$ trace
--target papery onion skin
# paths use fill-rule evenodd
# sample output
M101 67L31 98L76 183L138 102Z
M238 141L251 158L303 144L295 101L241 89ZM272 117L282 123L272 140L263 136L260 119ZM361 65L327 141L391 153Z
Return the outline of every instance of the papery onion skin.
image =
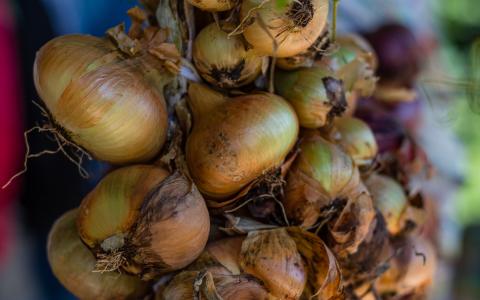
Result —
M78 212L77 210L71 210L58 219L53 226L49 234L47 248L49 262L54 274L65 287L77 297L81 299L92 300L137 299L142 297L147 291L148 283L140 280L140 278L129 275L116 272L94 272L96 260L94 256L88 248L82 242L77 233L75 222Z
M229 10L233 8L235 4L235 1L231 0L188 0L189 3L194 6L202 10L213 12L217 12Z
M294 111L286 101L276 95L265 93L259 93L236 97L217 105L203 116L194 113L194 123L193 130L188 138L186 148L186 159L192 178L202 193L212 198L219 199L232 195L266 171L279 166L294 145L298 134L298 122ZM196 93L197 97L204 97L204 95ZM190 101L197 101L190 95ZM210 99L204 99L207 103Z
M252 82L261 73L262 63L262 58L254 54L247 46L242 36L235 36L229 37L227 32L223 31L215 22L202 29L202 30L197 36L193 45L193 59L198 71L203 78L210 83L222 88L230 88L242 86Z
M338 146L326 140L316 133L312 133L304 137L300 145L300 152L289 171L287 178L287 184L285 188L285 196L283 202L288 218L304 226L310 226L314 224L319 216L320 210L328 205L331 205L333 200L337 198L347 197L350 190L354 189L358 184L359 180L359 172L352 159Z
M378 151L378 147L373 133L369 126L366 123L359 119L350 117L343 117L335 120L335 128L339 135L338 142L347 152L350 155L357 165L364 165L370 163L376 155Z
M245 28L243 28L243 34L246 39L259 54L280 57L287 57L296 55L308 49L316 40L319 37L327 23L329 4L327 0L306 0L302 1L288 0L279 5L276 1L246 0L242 2L240 14L245 24ZM272 37L276 40L278 47L279 48L275 49ZM260 17L261 21L256 19ZM295 13L296 17L292 17Z
M66 35L51 40L38 51L34 65L34 80L37 91L51 114L53 121L59 128L60 132L99 159L117 164L147 161L155 156L160 150L166 138L168 116L162 90L162 76L169 77L161 73L162 69L156 69L151 64L153 58L148 55L126 59L121 58L119 53L105 40L91 36L79 35Z
M392 178L378 174L372 174L365 180L365 184L372 195L374 201L375 207L379 209L383 216L386 222L388 230L393 236L398 233L403 229L404 225L402 221L402 217L406 210L408 205L407 197L400 184Z
M293 71L288 72L279 70L275 73L275 88L277 93L288 101L293 106L298 117L301 126L312 129L321 127L325 125L328 119L328 113L332 110L333 106L327 94L323 79L332 76L328 69L317 67L311 68L303 68Z
M133 166L120 168L106 175L99 183L82 201L79 211L79 216L77 222L80 236L84 242L92 248L97 246L106 239L116 234L127 234L136 221L140 212L140 208L148 194L162 181L170 174L168 172L158 167L146 165L135 165Z

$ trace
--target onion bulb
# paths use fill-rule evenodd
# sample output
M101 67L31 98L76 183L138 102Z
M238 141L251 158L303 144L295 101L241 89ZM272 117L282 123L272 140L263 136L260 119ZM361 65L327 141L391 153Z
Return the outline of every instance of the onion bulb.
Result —
M168 117L163 94L163 87L172 77L153 56L147 53L125 59L108 40L86 35L67 35L53 39L43 46L37 53L34 65L34 80L37 91L49 110L53 123L57 126L57 130L67 138L85 149L98 159L119 164L146 161L154 157L160 150L166 139Z
M351 117L343 117L341 118L335 119L334 125L336 130L338 142L352 158L358 166L368 164L376 157L378 151L378 147L373 133L369 126L366 123L359 119Z
M288 217L296 222L305 226L310 226L314 224L319 216L321 209L332 204L333 199L345 197L359 184L359 172L352 159L338 146L326 140L316 133L310 133L302 141L300 145L300 153L295 160L288 173L283 203Z
M310 68L303 68L293 71L288 71L277 70L275 74L275 86L276 92L290 102L298 116L299 120L301 126L307 128L318 128L324 126L331 116L339 115L345 110L346 104L344 96L341 92L342 88L341 82L333 78L331 73L325 68L316 67Z
M200 9L205 11L216 12L229 10L233 8L236 2L235 0L188 0L188 3Z
M399 233L405 226L403 217L408 205L407 197L401 185L392 178L378 174L372 174L365 180L365 184L373 197L375 207L381 212L386 222L388 231L393 235Z
M229 24L223 24L221 29L216 23L212 23L204 28L197 36L193 45L193 60L198 71L203 78L210 83L222 88L227 88L240 87L253 81L261 73L262 63L263 59L254 54L252 50L248 49L243 37L239 36L229 37L227 32L223 31L229 29Z
M155 166L136 165L118 169L108 174L83 200L81 204L77 224L80 236L86 244L97 251L97 256L102 259L99 268L114 269L121 267L134 274L140 274L143 278L148 279L167 272L185 267L201 254L207 241L209 232L209 215L204 200L193 184L185 177L178 173L170 175L164 170Z
M94 272L95 268L96 260L89 248L83 243L78 234L75 224L75 220L78 214L78 210L71 210L59 218L55 223L49 233L47 246L48 260L54 274L63 285L78 298L89 300L138 299L142 297L147 291L148 284L131 275L115 272Z
M264 172L279 166L294 145L298 135L298 122L294 111L287 102L280 97L272 94L264 93L249 94L227 99L219 94L199 84L191 84L189 88L189 103L193 113L194 120L193 129L188 138L186 146L186 159L191 176L201 192L214 199L220 199L234 194L258 177Z
M315 42L322 32L327 23L328 12L329 8L328 0L286 0L281 3L277 1L245 0L242 4L240 13L243 27L243 34L247 41L252 45L256 52L262 55L281 57L287 57L296 55L306 50Z
M240 256L240 264L243 271L263 281L272 295L281 299L299 299L302 294L307 282L307 276L304 263L296 245L295 240L291 238L285 228L269 230L249 232L242 244Z

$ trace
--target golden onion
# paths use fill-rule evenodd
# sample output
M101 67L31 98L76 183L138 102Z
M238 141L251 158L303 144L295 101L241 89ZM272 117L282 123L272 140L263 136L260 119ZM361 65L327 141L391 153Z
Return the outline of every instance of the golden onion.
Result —
M77 222L80 236L87 245L98 250L98 255L105 262L99 264L99 268L116 269L120 266L132 273L139 274L148 279L167 272L185 267L201 254L207 241L209 232L209 215L204 200L193 184L186 178L178 173L171 175L160 167L141 165L135 165L118 169L108 174L82 201Z
M351 190L357 187L359 183L359 172L352 159L337 145L326 140L316 133L309 133L302 141L300 145L300 153L295 160L289 171L287 178L287 183L285 189L285 197L283 201L288 217L296 222L305 226L310 226L314 224L319 216L321 209L331 204L334 199L343 197L347 198Z
M146 53L125 59L108 40L86 35L67 35L53 39L43 46L37 53L34 65L34 82L39 95L46 105L59 132L67 138L85 149L98 159L117 164L146 161L154 157L160 150L166 139L168 117L163 94L163 87L171 77L152 55Z
M247 45L242 36L237 36L229 37L227 32L223 31L229 28L229 24L223 24L221 29L216 23L212 23L204 28L197 36L193 45L193 59L198 71L203 78L210 83L222 88L227 88L240 87L253 81L261 73L262 63L263 59L255 55L252 50L247 48Z
M140 278L131 275L115 272L95 272L96 260L92 252L83 243L78 234L75 224L75 220L78 214L78 210L76 209L68 212L61 216L55 223L49 233L47 246L48 260L54 274L63 285L73 294L81 299L92 300L137 299L142 297L147 291L148 283L140 280Z
M233 8L236 2L233 0L187 0L190 4L202 10L213 12L216 12L229 10Z
M349 117L343 117L341 118L335 119L334 124L338 136L336 137L337 141L346 151L352 158L357 165L364 165L370 163L375 157L378 151L378 147L373 133L369 126L363 121L357 118Z
M328 69L320 67L314 67L310 68L302 68L297 70L286 72L288 71L277 70L275 74L275 86L276 92L287 100L293 106L298 117L301 126L307 128L318 128L324 126L331 117L342 113L346 106L345 99L335 93L336 91L331 89L342 89L341 82L334 79Z
M298 134L298 122L295 113L288 103L276 95L265 93L250 94L227 99L203 86L196 84L191 84L189 88L189 103L193 113L194 120L193 129L188 138L186 148L186 159L191 176L201 192L210 197L218 199L232 195L261 175L266 171L279 166L294 145Z
M322 32L327 23L328 12L329 8L328 0L287 0L281 3L277 1L249 0L243 0L240 13L243 27L243 34L246 39L253 47L258 54L263 55L282 57L287 57L296 55L306 50L315 42ZM275 43L277 47L275 50Z

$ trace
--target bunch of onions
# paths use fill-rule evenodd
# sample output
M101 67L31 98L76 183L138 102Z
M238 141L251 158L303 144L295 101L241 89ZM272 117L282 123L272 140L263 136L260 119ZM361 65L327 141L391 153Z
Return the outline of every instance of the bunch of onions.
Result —
M348 154L347 155L341 147L328 141L316 133L308 133L302 140L300 147L300 153L295 160L288 173L283 203L288 217L295 222L304 226L312 226L317 220L321 213L322 209L332 204L335 199L343 198L347 198L351 191L357 187L360 181L358 168Z
M339 143L352 158L358 166L369 164L375 157L377 155L378 149L374 134L368 125L360 119L347 116L335 119L334 124L337 142Z
M258 54L271 56L282 57L294 56L308 49L318 38L326 26L329 7L327 0L287 0L281 3L276 1L246 0L242 2L240 13L243 27L243 34L246 39L253 47Z
M162 89L172 78L160 61L146 51L132 57L125 57L109 40L86 35L66 35L53 39L43 46L37 53L34 66L34 81L38 93L46 105L58 132L68 139L85 149L98 159L118 164L147 161L155 156L160 150L166 139L167 127L167 112Z
M372 174L365 180L365 184L372 195L375 207L380 211L385 219L389 233L394 235L400 232L405 227L405 219L404 217L407 210L408 204L407 196L405 194L401 185L391 177L378 174Z
M193 129L188 138L186 146L186 159L191 176L201 192L211 198L220 199L233 195L266 171L279 166L294 145L298 134L298 122L294 111L287 102L280 97L270 93L259 93L244 95L229 99L199 84L191 84L189 88L189 103L193 113L194 120Z
M396 245L400 250L400 254L394 257L390 263L390 267L376 282L375 287L380 295L387 294L400 296L409 294L413 292L421 293L428 289L432 282L435 274L437 262L437 257L434 249L430 242L421 237L416 236L412 236Z
M141 280L137 277L123 273L113 272L95 272L96 260L90 249L83 243L78 234L75 223L78 213L77 209L64 213L55 223L49 233L47 249L49 262L54 274L65 287L77 297L81 299L94 299L103 300L126 299L138 299L147 293L148 283Z
M83 241L98 254L98 269L115 270L120 267L133 274L138 274L145 279L153 278L164 273L183 268L199 256L207 242L209 231L209 215L204 200L194 185L185 177L177 172L172 175L157 166L135 165L118 169L108 174L82 201L77 222L79 234Z
M263 59L255 54L247 45L242 36L237 36L229 37L226 31L233 29L229 23L223 23L221 29L216 23L212 23L204 28L197 36L193 45L193 60L198 71L203 78L210 83L222 88L230 88L243 86L253 81L261 72Z
M236 2L235 0L188 0L188 3L202 10L212 12L219 12L229 10L233 8Z
M332 73L325 68L321 67L314 67L310 68L302 68L298 70L286 72L278 69L275 74L275 87L278 94L288 100L294 108L298 116L299 120L301 126L307 128L318 128L324 126L331 117L341 114L346 109L346 103L342 93L342 86L341 82L332 77Z

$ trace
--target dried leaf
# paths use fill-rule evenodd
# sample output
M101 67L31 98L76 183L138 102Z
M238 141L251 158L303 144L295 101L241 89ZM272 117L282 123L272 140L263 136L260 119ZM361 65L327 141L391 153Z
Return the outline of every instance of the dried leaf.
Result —
M142 45L138 40L130 38L125 32L125 27L124 22L107 30L106 34L111 38L121 52L129 56L134 56L139 53L142 49Z

